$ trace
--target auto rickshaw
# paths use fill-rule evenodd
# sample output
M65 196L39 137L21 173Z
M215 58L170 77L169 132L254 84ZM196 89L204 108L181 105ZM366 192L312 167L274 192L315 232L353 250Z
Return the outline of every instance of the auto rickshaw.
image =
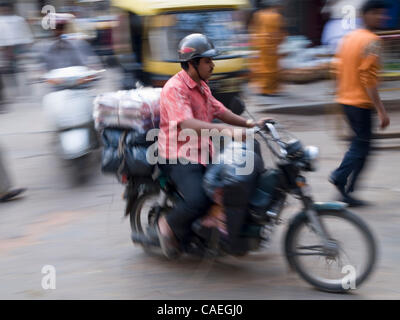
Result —
M247 77L248 73L247 65L248 39L246 35L245 20L247 10L250 6L247 0L112 0L113 11L119 16L119 27L115 29L114 42L114 50L125 72L131 81L125 82L124 89L133 88L133 83L138 80L144 84L156 87L162 87L169 78L181 70L177 50L179 41L187 35L193 33L202 33L207 35L222 54L215 59L215 69L209 84L214 96L235 113L239 114L243 112L244 106L240 99L241 88Z

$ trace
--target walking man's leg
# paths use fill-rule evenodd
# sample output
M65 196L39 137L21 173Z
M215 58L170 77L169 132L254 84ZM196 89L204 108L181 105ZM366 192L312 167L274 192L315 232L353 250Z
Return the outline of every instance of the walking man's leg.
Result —
M345 195L345 187L347 183L348 178L353 171L356 160L357 154L357 134L356 130L357 124L357 111L355 107L342 105L345 114L349 124L354 134L348 150L345 154L343 158L341 163L337 169L333 171L330 177L330 181L336 185L344 197Z
M0 74L0 112L3 105L4 105L5 101L4 98L5 100L4 90L3 77L1 73Z
M3 160L2 151L0 148L0 196L6 193L10 190L11 186L11 182L8 174L5 167L4 161Z
M362 170L366 161L370 149L371 129L371 110L359 108L351 106L343 106L346 115L350 125L355 135L352 140L351 144L340 165L330 176L330 180L337 188L342 195L345 202L355 206L362 205L362 202L352 198L347 194L346 187L349 177L352 175L348 190L353 189L358 177Z
M358 142L359 157L355 164L350 180L348 184L347 192L349 193L354 192L356 184L358 180L359 176L364 168L369 154L371 149L372 124L372 113L370 109L365 109L360 112L360 123L358 127L359 132L357 136L358 138L357 144Z
M17 189L11 189L11 182L8 174L6 170L2 155L2 151L0 148L0 202L11 200L26 190L21 188Z

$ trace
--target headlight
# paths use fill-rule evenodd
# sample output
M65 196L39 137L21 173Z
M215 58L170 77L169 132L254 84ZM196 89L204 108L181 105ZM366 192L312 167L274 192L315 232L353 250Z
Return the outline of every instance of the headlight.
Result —
M306 161L307 165L307 170L312 171L316 171L317 167L317 161L319 157L319 151L318 147L312 146L306 146L304 150L304 160Z

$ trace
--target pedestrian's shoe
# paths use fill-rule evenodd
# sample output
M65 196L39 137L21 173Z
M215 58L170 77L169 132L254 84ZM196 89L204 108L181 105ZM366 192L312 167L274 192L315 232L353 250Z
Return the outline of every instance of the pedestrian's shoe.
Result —
M16 189L13 189L3 194L0 194L0 202L4 202L9 201L16 197L22 193L26 191L26 189L24 188L20 188Z
M287 97L287 94L281 93L270 93L272 94L261 93L260 95L264 97L273 97L278 98L283 97Z
M344 198L348 196L348 195L345 189L345 185L337 182L331 174L328 180L330 183L334 185L339 192Z
M357 199L349 195L348 195L344 197L343 196L342 202L348 203L349 207L359 207L368 206L369 204L363 200Z
M354 192L354 185L350 185L346 190L347 194L349 194Z
M164 255L169 259L176 259L180 256L181 252L179 248L179 245L176 239L173 235L165 235L161 233L158 223L157 222L156 229L157 235L159 240L161 249Z

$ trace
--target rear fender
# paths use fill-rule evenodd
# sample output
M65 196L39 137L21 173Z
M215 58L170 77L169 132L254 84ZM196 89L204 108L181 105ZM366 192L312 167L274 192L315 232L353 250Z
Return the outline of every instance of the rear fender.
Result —
M90 151L91 147L90 140L90 132L88 128L78 128L70 130L59 132L59 152L62 158L68 160L75 159L80 157L86 154Z

